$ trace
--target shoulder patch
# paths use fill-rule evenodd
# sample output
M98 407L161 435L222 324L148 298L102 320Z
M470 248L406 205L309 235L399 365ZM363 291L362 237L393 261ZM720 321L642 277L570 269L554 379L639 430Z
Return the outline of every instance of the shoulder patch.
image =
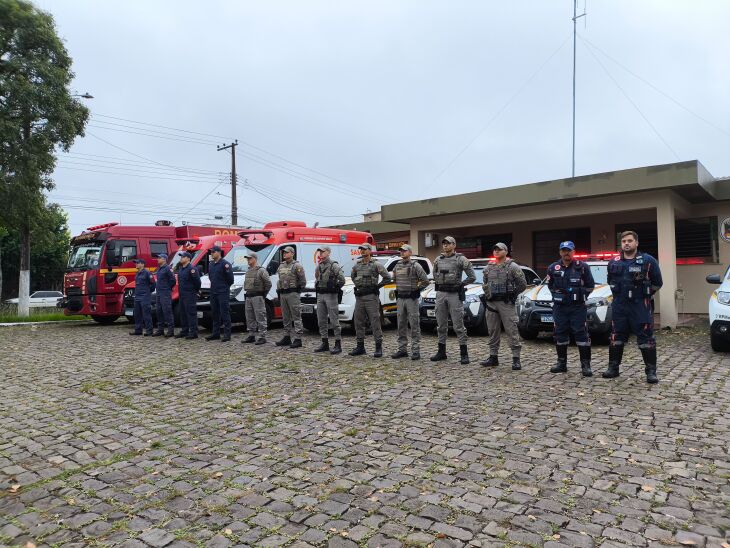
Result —
M560 264L555 264L554 269L557 271L561 269L561 268Z
M191 275L192 274L196 274L196 270L194 268L190 270Z
M230 264L226 263L225 266L226 269L229 269L230 268Z
M618 255L613 258L614 261L619 261L621 260L621 256L619 255Z

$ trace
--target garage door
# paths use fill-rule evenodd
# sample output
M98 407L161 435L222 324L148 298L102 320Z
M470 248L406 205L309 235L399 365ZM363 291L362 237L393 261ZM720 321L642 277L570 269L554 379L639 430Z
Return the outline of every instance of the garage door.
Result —
M540 231L533 232L533 268L543 277L547 268L553 261L559 260L559 245L562 241L571 240L576 244L576 253L590 253L591 249L590 227L580 228Z

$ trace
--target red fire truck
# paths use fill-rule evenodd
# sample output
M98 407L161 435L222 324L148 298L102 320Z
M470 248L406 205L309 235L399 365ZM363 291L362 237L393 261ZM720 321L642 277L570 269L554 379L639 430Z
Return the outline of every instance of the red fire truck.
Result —
M207 274L211 248L215 246L221 247L224 255L241 239L237 234L216 235L195 237L190 239L184 238L176 240L178 247L177 252L170 259L170 268L176 275L181 256L185 252L189 252L192 256L191 264L198 267L203 274ZM133 279L124 290L124 314L128 320L133 321L135 281ZM179 295L177 284L172 291L173 312L176 325L180 325L178 305ZM156 323L156 307L152 306L153 319Z
M90 227L80 235L72 238L68 264L64 279L64 297L59 304L66 315L90 315L95 321L105 324L114 322L123 312L123 292L128 283L134 280L136 270L133 263L134 258L144 258L148 270L155 271L157 266L156 257L162 253L168 254L177 247L176 240L183 239L187 240L209 235L237 235L241 227L209 226L174 226L168 221L157 221L154 226L124 226L117 223L108 223Z

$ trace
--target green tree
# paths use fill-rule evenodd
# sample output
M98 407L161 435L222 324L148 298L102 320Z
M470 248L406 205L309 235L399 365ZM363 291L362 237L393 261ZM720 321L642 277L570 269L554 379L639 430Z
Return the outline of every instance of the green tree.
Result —
M24 0L0 0L0 203L5 204L0 209L0 224L10 231L16 229L20 234L19 271L19 315L28 315L28 296L30 288L31 235L36 227L40 226L47 211L45 192L53 188L51 175L54 170L57 150L68 150L77 136L82 135L89 115L88 109L72 97L69 87L74 75L71 69L72 61L56 31L52 16Z

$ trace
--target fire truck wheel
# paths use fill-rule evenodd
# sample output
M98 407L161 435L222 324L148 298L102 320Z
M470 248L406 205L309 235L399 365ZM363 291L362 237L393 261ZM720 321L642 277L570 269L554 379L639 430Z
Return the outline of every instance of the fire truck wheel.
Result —
M120 316L107 316L91 315L92 319L96 322L103 325L109 325L115 322L119 317Z

